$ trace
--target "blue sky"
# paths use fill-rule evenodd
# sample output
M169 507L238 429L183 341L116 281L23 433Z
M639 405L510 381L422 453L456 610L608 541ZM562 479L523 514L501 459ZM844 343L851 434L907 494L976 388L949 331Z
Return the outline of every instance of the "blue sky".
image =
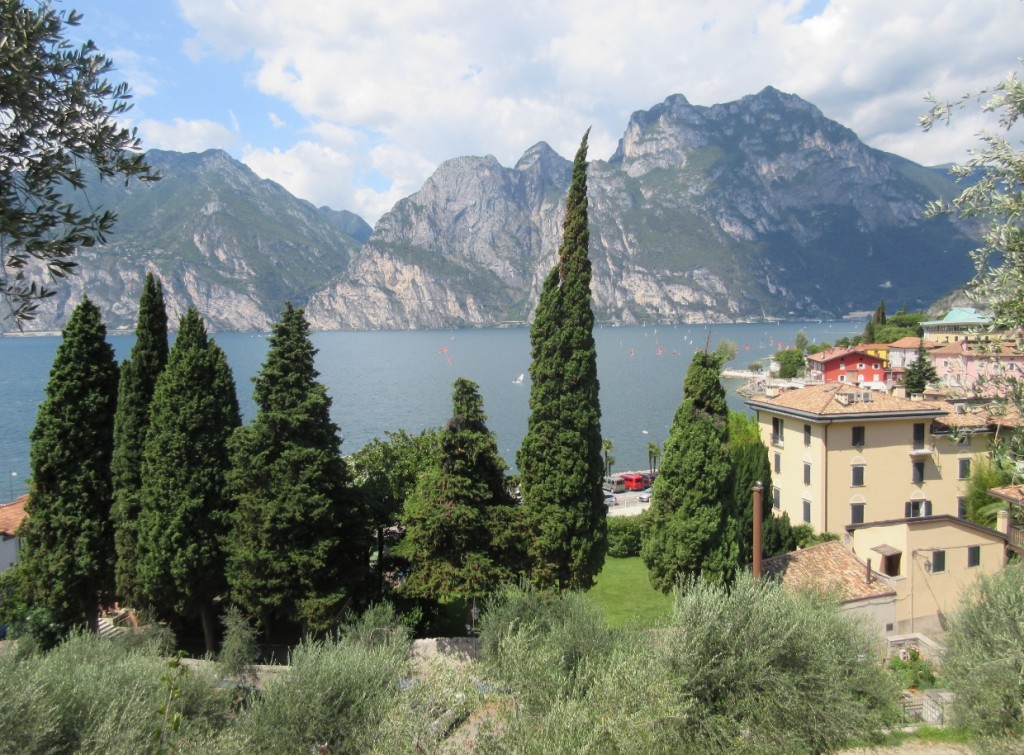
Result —
M415 192L443 160L456 156L493 154L507 166L540 140L570 159L585 129L592 126L590 159L610 158L632 112L649 108L678 92L699 106L728 102L770 85L808 100L872 145L928 165L963 160L981 128L995 124L968 110L952 123L925 135L916 125L928 91L950 99L995 83L1020 66L1024 3L1019 0L745 0L635 0L631 3L525 0L500 3L475 0L225 0L58 0L55 5L85 14L75 36L93 39L134 89L135 106L129 115L147 147L189 151L222 148L303 199L360 214L372 224L400 198Z

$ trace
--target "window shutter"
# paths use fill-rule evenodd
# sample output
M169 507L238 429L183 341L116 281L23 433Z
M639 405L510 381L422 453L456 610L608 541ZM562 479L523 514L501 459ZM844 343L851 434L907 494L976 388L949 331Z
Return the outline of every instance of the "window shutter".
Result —
M912 502L908 501L905 504L905 518L910 518L912 515Z

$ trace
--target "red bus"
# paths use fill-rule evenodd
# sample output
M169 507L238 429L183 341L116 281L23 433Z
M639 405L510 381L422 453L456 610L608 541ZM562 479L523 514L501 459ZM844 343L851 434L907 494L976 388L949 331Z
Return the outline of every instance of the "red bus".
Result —
M627 491L638 491L646 489L648 485L644 475L635 473L624 473L619 476L625 481L625 487Z

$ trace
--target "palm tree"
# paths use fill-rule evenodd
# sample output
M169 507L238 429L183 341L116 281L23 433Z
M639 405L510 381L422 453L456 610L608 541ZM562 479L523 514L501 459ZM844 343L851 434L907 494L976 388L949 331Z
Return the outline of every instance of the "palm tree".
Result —
M610 452L613 451L613 444L612 440L607 438L602 440L601 448L604 455L605 465L605 476L611 476L611 467L614 460L610 455Z
M647 448L649 459L649 463L651 474L654 475L657 470L657 463L661 454L661 450L658 443L655 441L651 441L647 443Z

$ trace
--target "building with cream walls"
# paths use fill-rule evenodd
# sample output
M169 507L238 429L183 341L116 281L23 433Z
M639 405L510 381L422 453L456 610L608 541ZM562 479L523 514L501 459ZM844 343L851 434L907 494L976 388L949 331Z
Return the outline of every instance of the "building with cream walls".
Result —
M792 524L809 523L815 531L844 535L846 525L936 515L960 516L972 462L986 452L996 427L990 416L967 405L941 400L910 399L838 383L828 383L770 395L752 397L747 403L755 413L773 470L772 504L777 516L787 512Z

